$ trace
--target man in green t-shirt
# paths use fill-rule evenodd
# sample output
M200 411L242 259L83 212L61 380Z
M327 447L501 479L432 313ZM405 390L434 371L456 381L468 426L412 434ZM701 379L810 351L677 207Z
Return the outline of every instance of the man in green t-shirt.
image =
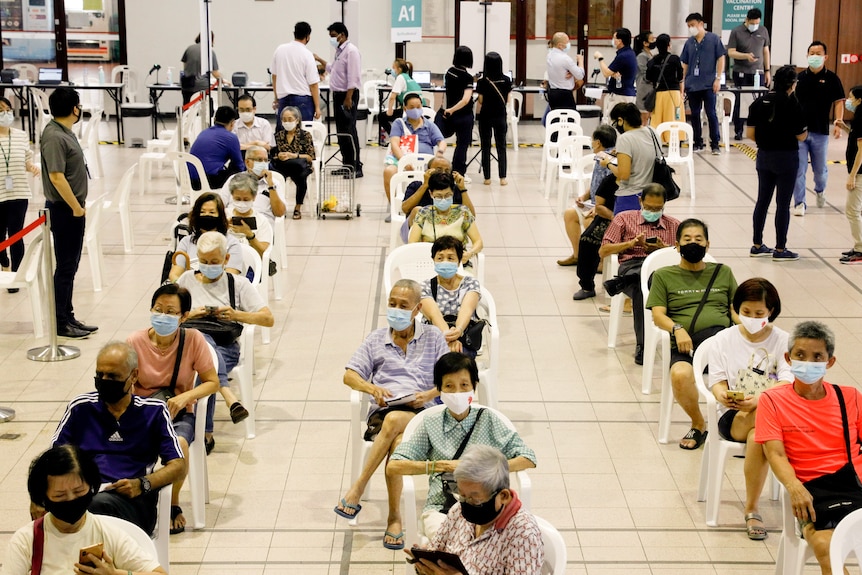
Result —
M680 448L690 450L697 449L707 439L706 423L698 405L698 397L692 365L693 352L701 342L738 321L732 303L737 284L732 272L727 266L703 261L709 246L707 225L698 219L687 219L678 226L676 237L676 246L682 256L679 265L662 268L654 272L646 307L652 310L653 324L671 334L671 365L670 372L674 397L691 419L691 428L679 444Z

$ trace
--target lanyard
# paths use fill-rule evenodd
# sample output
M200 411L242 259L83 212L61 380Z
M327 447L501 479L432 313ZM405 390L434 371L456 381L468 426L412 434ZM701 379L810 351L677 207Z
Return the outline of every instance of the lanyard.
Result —
M9 168L11 156L11 128L9 132L8 144L9 150L8 155L0 142L0 151L2 151L3 157L5 161L6 173L9 174Z

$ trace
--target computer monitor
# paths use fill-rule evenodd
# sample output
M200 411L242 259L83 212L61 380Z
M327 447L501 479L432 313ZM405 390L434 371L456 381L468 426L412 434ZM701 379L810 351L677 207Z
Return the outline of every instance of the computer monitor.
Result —
M39 68L38 83L43 84L60 84L62 81L62 76L63 70L58 68Z
M426 70L414 70L412 78L422 87L431 87L431 72Z

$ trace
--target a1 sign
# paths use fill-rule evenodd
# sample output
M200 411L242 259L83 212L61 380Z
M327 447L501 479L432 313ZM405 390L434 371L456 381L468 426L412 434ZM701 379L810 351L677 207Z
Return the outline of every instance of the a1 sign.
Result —
M852 64L859 63L861 55L857 54L841 54L840 59L841 64Z
M393 43L400 42L421 42L422 38L422 0L392 0L391 40Z

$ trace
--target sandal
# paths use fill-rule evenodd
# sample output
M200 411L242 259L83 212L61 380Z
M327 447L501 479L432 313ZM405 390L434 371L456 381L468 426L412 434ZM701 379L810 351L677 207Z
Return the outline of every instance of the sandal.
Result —
M404 549L404 533L402 530L399 534L394 534L388 531L385 531L383 541L383 546L388 549L393 550L400 550ZM386 537L396 540L403 540L400 542L392 543L386 542Z
M182 508L178 505L171 505L170 510L170 514L171 526L178 516L183 514ZM185 531L185 527L183 526L175 528L172 525L169 531L170 535L173 535L181 533Z
M343 509L339 509L338 505L334 508L334 512L341 517L348 519L353 519L358 515L362 508L361 504L354 505L346 502L346 501L343 497L340 502ZM344 509L348 509L353 510L352 514L348 513Z
M704 443L708 434L708 431L701 431L695 428L691 428L687 434L682 439L679 445L680 449L691 450L696 450ZM694 440L695 444L692 446L684 446L681 442L686 440Z
M754 513L747 513L744 518L746 523L746 530L748 538L752 540L762 540L767 539L768 533L764 526L748 525L748 522L752 520L763 522L761 515Z
M300 220L301 218L301 213L299 209L297 207L295 210L294 208L292 219L295 220Z
M206 455L209 455L213 450L215 445L215 441L213 437L204 440L205 446Z

